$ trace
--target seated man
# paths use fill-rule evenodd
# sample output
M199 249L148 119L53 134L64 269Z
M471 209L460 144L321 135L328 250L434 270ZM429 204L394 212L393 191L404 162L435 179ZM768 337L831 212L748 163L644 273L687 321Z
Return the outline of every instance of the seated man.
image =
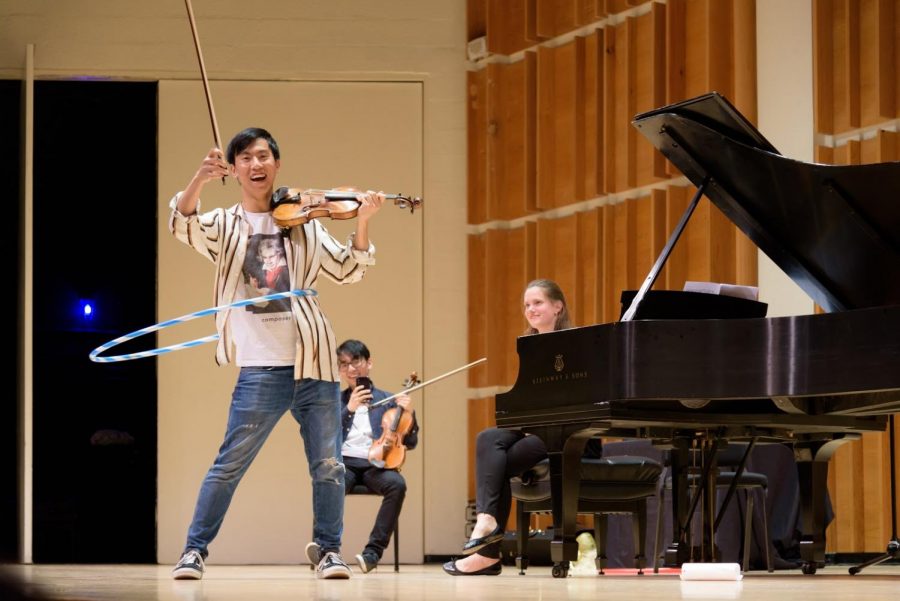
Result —
M366 547L356 558L362 573L368 573L376 567L388 543L400 514L406 491L406 484L402 475L395 469L383 469L372 464L369 460L369 451L374 441L380 439L383 433L382 418L387 410L398 407L402 410L412 412L412 424L402 443L411 451L417 444L418 425L408 396L401 393L393 400L369 411L370 404L388 397L392 394L374 387L368 378L372 365L369 349L360 341L351 339L344 342L337 349L339 372L347 387L341 393L341 408L343 437L342 454L345 467L345 493L349 493L356 484L364 484L375 493L384 496ZM319 554L318 546L311 542L307 547L307 555L312 563L317 563Z

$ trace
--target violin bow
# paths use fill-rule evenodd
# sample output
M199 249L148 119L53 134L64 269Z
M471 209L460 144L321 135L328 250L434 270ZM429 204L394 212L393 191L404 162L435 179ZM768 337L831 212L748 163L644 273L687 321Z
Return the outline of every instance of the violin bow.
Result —
M462 366L426 381L420 383L388 397L377 402L369 405L370 409L387 403L394 399L401 394L406 394L410 393L462 371L470 369L475 366L487 361L487 357L483 357L466 365Z
M185 2L201 74L208 110L213 132L215 146L221 151L222 149L221 140L211 93L202 52L195 20L192 8L191 0L185 0ZM222 180L223 186L225 183L225 179L223 176Z

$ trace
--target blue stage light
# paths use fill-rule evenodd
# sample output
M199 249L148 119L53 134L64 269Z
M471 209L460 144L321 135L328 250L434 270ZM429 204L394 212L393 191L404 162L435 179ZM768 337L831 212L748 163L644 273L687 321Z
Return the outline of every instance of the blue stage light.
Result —
M95 304L92 300L86 299L81 299L79 302L78 314L82 322L89 322L93 320L96 312Z

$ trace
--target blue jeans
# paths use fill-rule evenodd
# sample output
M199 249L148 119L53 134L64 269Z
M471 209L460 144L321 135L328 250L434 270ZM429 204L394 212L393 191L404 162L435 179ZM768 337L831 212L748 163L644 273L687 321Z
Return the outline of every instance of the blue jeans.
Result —
M184 549L198 549L205 558L208 546L217 534L238 484L279 419L289 410L299 425L312 481L313 505L313 538L324 551L339 551L341 542L344 500L344 467L341 455L342 440L338 383L311 379L293 380L294 367L242 367L233 393L225 437L214 463L203 480Z

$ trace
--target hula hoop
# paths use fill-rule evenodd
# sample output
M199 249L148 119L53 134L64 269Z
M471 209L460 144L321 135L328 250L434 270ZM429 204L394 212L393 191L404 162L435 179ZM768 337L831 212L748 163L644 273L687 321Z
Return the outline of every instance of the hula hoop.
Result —
M101 363L118 362L154 356L193 347L219 339L218 333L186 342L141 352L112 356L99 357L101 353L122 343L146 334L225 310L293 296L316 296L317 292L312 289L296 289L290 291L274 293L249 299L242 300L202 310L162 322L135 331L110 341L94 349L89 356L91 361Z

